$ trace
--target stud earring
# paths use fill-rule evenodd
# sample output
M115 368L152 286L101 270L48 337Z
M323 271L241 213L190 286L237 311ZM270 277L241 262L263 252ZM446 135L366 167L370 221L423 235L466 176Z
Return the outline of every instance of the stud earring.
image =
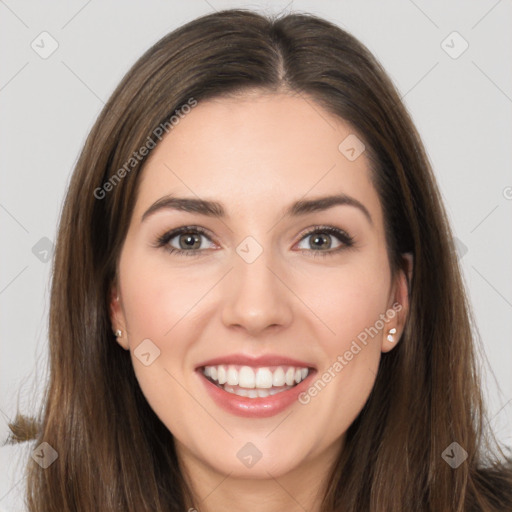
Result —
M122 335L122 331L119 329L118 328L115 332L115 336L117 337L121 337Z
M390 342L394 342L394 335L397 331L396 328L393 328L388 331L387 341L388 340Z

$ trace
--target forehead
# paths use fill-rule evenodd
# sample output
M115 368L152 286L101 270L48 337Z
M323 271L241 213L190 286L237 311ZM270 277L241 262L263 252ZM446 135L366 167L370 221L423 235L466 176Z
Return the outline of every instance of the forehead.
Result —
M199 102L169 133L156 147L149 156L142 173L136 210L144 208L163 195L172 194L190 197L211 198L226 204L226 209L243 214L244 209L278 208L295 200L329 194L342 193L352 196L364 203L379 218L379 199L370 179L369 161L364 152L354 159L352 153L346 153L347 145L352 146L360 139L349 124L327 112L309 97L298 95L253 93L237 97L217 98Z

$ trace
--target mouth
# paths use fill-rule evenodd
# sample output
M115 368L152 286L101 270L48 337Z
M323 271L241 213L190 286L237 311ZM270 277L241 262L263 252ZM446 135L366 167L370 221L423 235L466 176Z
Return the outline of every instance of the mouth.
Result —
M299 397L311 384L313 377L317 370L313 363L277 354L266 354L256 357L247 354L238 353L218 357L204 361L194 368L204 386L206 392L216 405L233 415L248 418L266 418L277 415L299 401Z
M245 365L225 364L198 367L198 371L210 382L227 393L251 399L264 398L285 392L297 386L316 370L312 367L283 365L254 367Z

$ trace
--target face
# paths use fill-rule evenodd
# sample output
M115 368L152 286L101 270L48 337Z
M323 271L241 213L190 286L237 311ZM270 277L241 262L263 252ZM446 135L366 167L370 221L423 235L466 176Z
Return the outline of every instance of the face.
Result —
M286 95L247 94L243 97L199 102L152 152L145 166L131 222L119 259L119 279L112 291L111 312L112 327L124 331L118 342L131 353L134 371L148 403L175 437L178 454L186 464L211 472L259 479L288 475L316 465L326 468L343 446L345 432L362 409L373 386L382 352L391 350L399 341L407 311L406 277L401 272L393 280L387 257L382 208L371 179L367 156L351 150L355 130L308 99ZM388 330L396 329L391 342Z

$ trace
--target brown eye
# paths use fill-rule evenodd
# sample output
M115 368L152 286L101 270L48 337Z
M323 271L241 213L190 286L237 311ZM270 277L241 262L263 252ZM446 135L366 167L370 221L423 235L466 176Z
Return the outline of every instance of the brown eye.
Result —
M189 249L194 250L198 250L201 245L201 239L202 235L200 235L193 233L188 233L184 234L181 234L173 238L177 238L179 243L179 248L187 250Z

